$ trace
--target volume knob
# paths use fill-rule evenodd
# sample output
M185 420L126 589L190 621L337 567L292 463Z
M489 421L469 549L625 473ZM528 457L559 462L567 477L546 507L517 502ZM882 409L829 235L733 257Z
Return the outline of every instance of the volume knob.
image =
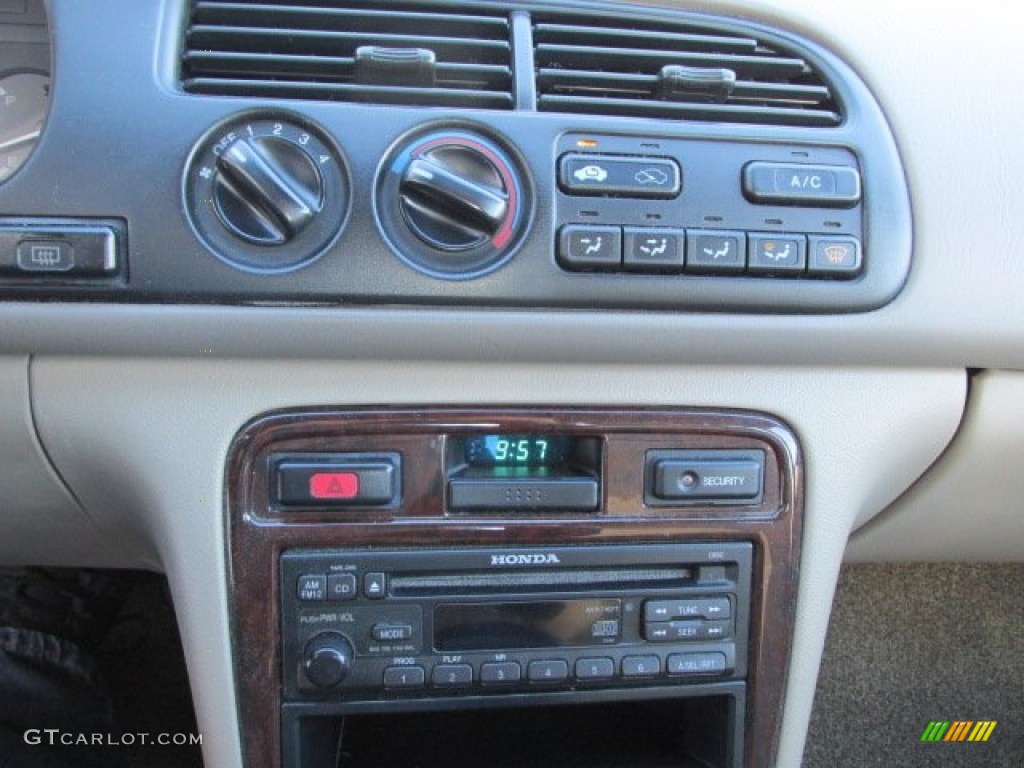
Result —
M335 632L325 632L316 635L308 641L305 648L303 666L306 677L315 685L322 688L332 688L341 683L350 671L354 654L352 646L347 637Z

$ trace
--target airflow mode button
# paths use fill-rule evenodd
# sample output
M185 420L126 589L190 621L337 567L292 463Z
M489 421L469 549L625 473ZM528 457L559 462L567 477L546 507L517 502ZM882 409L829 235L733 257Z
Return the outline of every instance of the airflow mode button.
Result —
M854 167L779 163L757 161L749 163L743 168L742 181L744 194L752 203L793 205L813 207L838 207L847 208L855 206L861 199L861 182L859 172Z

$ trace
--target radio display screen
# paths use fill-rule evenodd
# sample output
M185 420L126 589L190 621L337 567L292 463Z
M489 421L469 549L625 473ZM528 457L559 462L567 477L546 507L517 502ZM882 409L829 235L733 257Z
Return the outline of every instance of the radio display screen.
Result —
M557 600L526 602L440 604L434 610L434 646L437 651L445 652L550 648L610 644L617 642L621 635L621 599L599 599Z

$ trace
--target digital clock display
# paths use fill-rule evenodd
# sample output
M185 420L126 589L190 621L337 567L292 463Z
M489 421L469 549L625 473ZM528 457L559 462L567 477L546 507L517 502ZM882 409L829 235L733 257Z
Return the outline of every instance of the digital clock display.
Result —
M465 463L471 466L506 467L553 467L565 464L573 448L573 438L565 436L535 435L508 435L494 434L465 438Z

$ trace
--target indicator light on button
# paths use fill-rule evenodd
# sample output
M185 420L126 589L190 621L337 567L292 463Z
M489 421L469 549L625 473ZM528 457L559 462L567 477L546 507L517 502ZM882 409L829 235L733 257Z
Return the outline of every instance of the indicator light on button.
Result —
M309 488L310 496L316 499L351 499L357 497L359 493L359 475L352 472L328 472L311 474L309 481Z

